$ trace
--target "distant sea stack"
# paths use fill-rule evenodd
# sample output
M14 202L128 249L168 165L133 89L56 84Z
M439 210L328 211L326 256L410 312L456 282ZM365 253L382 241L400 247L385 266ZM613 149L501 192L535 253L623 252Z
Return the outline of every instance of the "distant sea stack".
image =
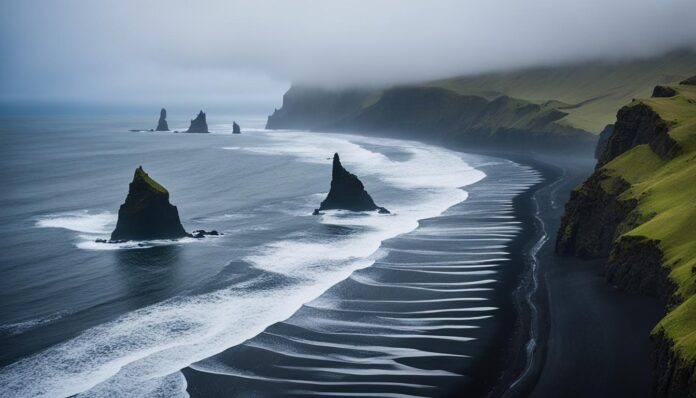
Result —
M233 122L233 134L241 134L241 130L239 125L234 121Z
M124 204L120 205L117 224L111 236L111 241L168 239L175 239L189 236L181 224L177 208L169 203L169 193L165 188L148 176L142 167L137 167L133 179L129 186L129 191Z
M209 133L208 126L206 120L206 115L203 111L199 111L199 113L194 120L191 120L190 128L186 131L189 133Z
M166 122L167 113L165 108L161 108L160 116L156 130L157 131L169 131L169 129L167 121Z
M355 211L366 211L379 210L380 213L386 214L390 213L387 209L377 206L371 197L366 191L361 181L354 175L346 170L341 164L339 156L336 152L333 158L332 178L330 191L325 200L321 202L320 208L314 211L315 216L321 210L341 209Z

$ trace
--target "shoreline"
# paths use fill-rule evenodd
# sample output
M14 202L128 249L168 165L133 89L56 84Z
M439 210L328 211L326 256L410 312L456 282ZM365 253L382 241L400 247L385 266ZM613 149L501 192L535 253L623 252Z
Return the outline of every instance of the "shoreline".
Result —
M557 186L548 185L539 189L535 195L540 207L540 216L550 238L537 254L539 263L539 286L536 297L536 304L539 310L536 364L524 380L503 396L538 397L558 396L569 397L605 397L615 396L650 397L652 389L652 371L650 331L662 315L663 311L658 299L629 294L616 289L608 284L603 277L603 270L606 259L586 260L555 255L553 244L563 211L571 190L592 172L594 159L584 159L579 162L546 156L515 160L521 163L532 164L536 169L557 168L561 171Z

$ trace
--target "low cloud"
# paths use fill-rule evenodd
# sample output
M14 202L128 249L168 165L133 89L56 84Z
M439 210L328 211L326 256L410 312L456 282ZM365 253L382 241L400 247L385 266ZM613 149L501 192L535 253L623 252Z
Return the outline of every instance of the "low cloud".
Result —
M695 0L640 0L530 1L508 0L435 1L147 1L75 1L3 0L0 19L1 44L0 87L4 99L53 99L156 102L169 101L256 101L273 103L292 82L338 87L353 85L379 85L428 80L456 75L596 59L614 59L652 56L679 47L692 46L696 43Z

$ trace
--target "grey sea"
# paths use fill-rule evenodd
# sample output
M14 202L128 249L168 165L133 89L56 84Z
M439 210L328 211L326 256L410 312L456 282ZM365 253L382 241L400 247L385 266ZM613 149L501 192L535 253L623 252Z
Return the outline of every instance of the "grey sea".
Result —
M528 214L517 210L514 199L542 180L538 171L509 160L457 152L418 142L353 135L263 130L264 118L240 118L243 134L231 135L232 119L220 116L210 124L211 134L127 131L153 124L148 118L73 117L6 118L1 121L0 262L0 396L24 397L105 396L269 396L427 397L480 392L490 388L506 360L515 324L513 293L525 268L525 243L534 231ZM96 243L110 234L136 167L141 166L169 191L186 230L215 229L224 235L176 241ZM329 189L333 152L338 152L345 167L360 177L377 204L391 210L392 214L332 212L311 216ZM173 130L186 128L169 122Z

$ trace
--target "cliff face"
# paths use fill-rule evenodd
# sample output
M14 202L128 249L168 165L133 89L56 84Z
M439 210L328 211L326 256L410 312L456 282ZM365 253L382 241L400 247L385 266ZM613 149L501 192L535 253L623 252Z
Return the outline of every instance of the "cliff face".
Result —
M673 342L662 331L652 337L655 345L654 360L654 372L657 376L654 389L655 396L664 397L696 398L696 360L688 360L677 354Z
M595 173L577 189L571 193L570 200L566 205L556 241L556 253L587 258L606 257L610 252L615 238L631 227L631 220L628 216L637 204L635 200L622 201L619 196L631 186L626 181L620 178L614 179L600 171Z
M169 131L169 129L167 121L166 122L167 113L165 108L162 108L161 110L157 128L156 127L156 131Z
M693 226L696 222L696 162L696 87L688 85L657 87L652 98L635 101L618 112L616 124L599 157L595 172L570 195L556 241L556 253L588 257L608 256L605 274L608 283L630 292L657 296L667 303L668 315L655 326L652 335L655 345L655 395L659 397L696 397L696 230Z
M320 207L317 212L322 210L341 209L353 211L367 211L378 210L382 213L390 213L385 208L377 206L370 195L367 192L358 177L347 171L341 164L339 156L336 152L333 158L331 189L325 200L321 202Z
M241 134L241 130L240 126L235 122L237 121L233 121L233 134Z
M283 96L283 105L281 109L276 109L273 114L268 117L266 128L271 129L303 129L316 130L329 129L343 123L344 120L350 120L361 111L363 103L374 93L370 90L353 89L347 90L330 90L318 88L292 86Z
M619 110L613 132L607 141L597 163L598 167L602 166L627 151L641 144L648 144L657 155L664 159L669 159L675 156L680 149L676 141L669 136L667 123L649 106L642 103L624 107Z
M557 151L592 151L596 138L592 134L555 123L566 115L552 106L539 104L503 96L491 100L475 95L462 95L450 90L434 87L410 86L370 92L364 91L332 91L292 87L284 96L283 107L268 118L267 129L289 128L332 131L355 131L397 135L469 145L538 149L551 149Z
M209 133L206 119L206 115L202 110L198 114L195 119L191 120L190 126L187 131L189 133Z
M147 175L142 168L138 167L135 172L133 179L129 186L129 191L125 201L119 208L117 225L111 236L111 241L136 240L175 239L188 236L180 221L177 208L169 203L169 194L167 190Z

